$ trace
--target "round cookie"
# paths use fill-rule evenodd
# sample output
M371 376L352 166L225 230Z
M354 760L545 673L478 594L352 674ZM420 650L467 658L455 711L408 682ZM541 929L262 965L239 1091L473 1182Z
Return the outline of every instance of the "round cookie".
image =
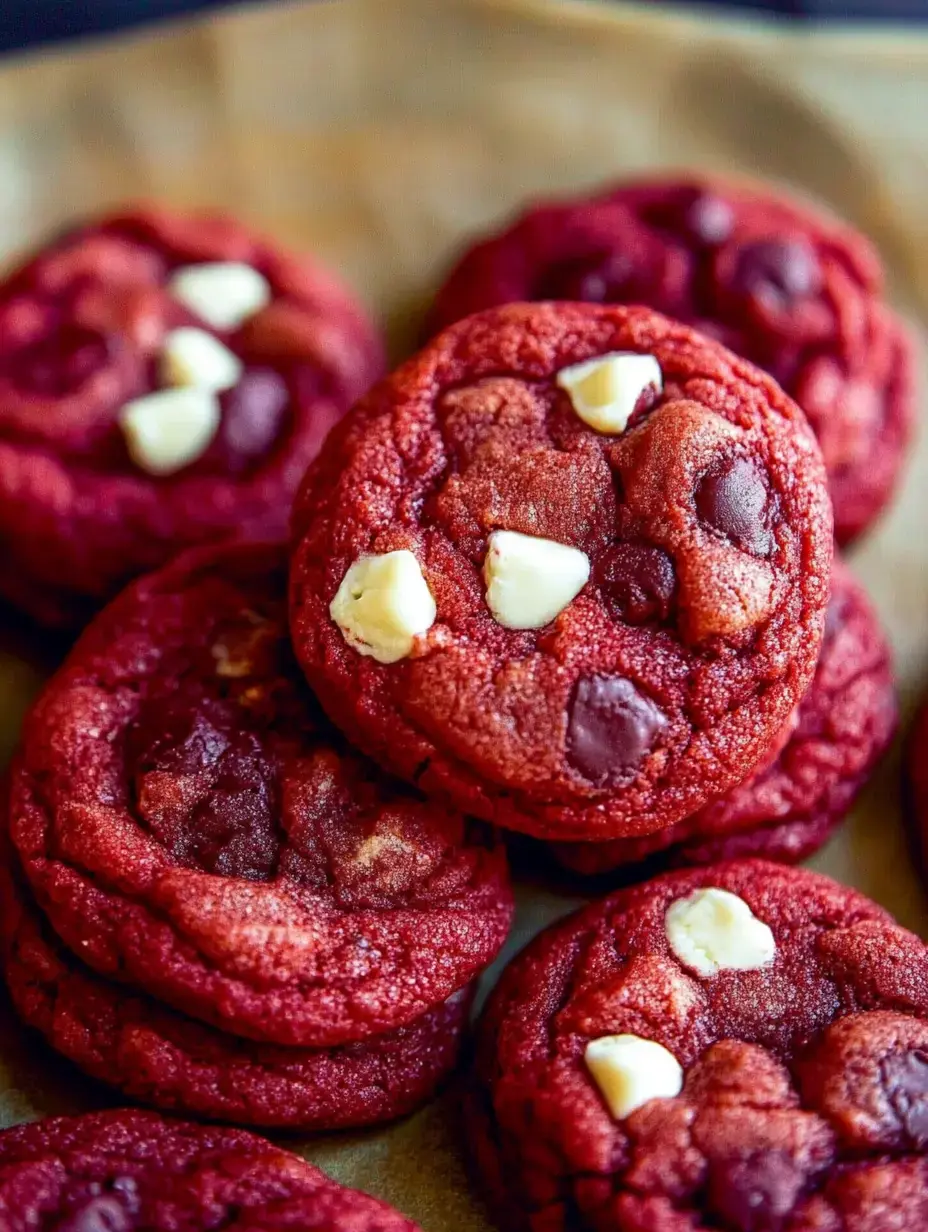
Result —
M876 1232L925 1224L928 1206L928 947L862 895L816 874L755 860L662 876L595 904L541 934L504 973L485 1011L479 1034L475 1080L469 1104L470 1134L482 1178L506 1228L642 1232Z
M656 857L664 864L699 865L726 859L757 856L792 863L805 859L824 843L847 814L894 735L898 714L890 648L864 589L840 560L836 560L823 644L813 683L789 723L786 742L768 767L678 825L650 836L601 844L553 844L550 849L559 862L577 872L594 876Z
M166 1111L248 1125L308 1132L337 1130L377 1124L404 1116L427 1102L456 1066L473 999L471 989L463 990L407 1025L385 1035L328 1049L298 1049L246 1040L223 1033L102 978L83 966L55 937L6 861L0 869L0 909L4 946L4 973L14 1006L25 1023L42 1033L49 1045L93 1077L121 1091L124 1096Z
M26 877L56 932L82 963L235 1035L317 1049L370 1038L410 1023L471 982L494 957L509 931L512 902L503 849L482 827L394 782L346 746L321 715L291 658L286 631L286 563L279 547L249 545L193 552L132 586L93 622L29 715L10 781L10 832Z
M519 304L477 315L448 330L368 394L332 434L296 501L291 579L291 625L296 652L320 700L347 736L395 772L477 816L541 837L589 840L648 833L680 821L757 767L811 681L819 649L832 560L831 517L819 452L800 412L771 380L715 343L644 308Z
M877 255L865 238L848 226L762 187L690 175L680 179L631 182L571 201L544 203L527 211L500 232L477 243L463 254L437 295L429 326L434 332L471 313L507 302L553 299L644 304L706 332L771 373L805 411L820 442L829 475L838 542L846 543L866 529L889 500L898 478L911 433L915 402L914 352L905 329L883 300L883 272Z
M12 1232L53 1229L57 1232L129 1232L158 1229L180 1232L273 1232L279 1228L299 1232L418 1232L416 1225L376 1198L342 1187L299 1157L243 1130L202 1126L163 1118L153 1113L124 1109L28 1123L0 1132L0 1225Z
M77 626L136 575L165 563L184 548L218 541L234 533L260 538L283 536L296 486L332 424L383 369L382 344L373 326L347 291L311 260L289 255L225 217L179 215L160 208L139 208L69 231L0 283L0 530L6 553L0 594L44 624Z

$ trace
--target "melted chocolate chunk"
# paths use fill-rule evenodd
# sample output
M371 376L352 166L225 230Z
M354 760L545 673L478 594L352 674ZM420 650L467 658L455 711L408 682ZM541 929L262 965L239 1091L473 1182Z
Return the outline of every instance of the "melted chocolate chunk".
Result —
M710 1169L708 1192L710 1209L722 1216L724 1227L743 1232L769 1232L782 1226L782 1221L790 1215L804 1186L804 1176L796 1161L783 1151L772 1150L762 1154L754 1153Z
M99 1196L92 1199L57 1225L56 1232L127 1232L131 1225L129 1214L119 1200L112 1196Z
M651 749L658 734L667 724L667 718L650 699L641 694L630 680L622 677L597 675L578 679L569 702L566 756L568 764L585 778L598 785L617 784L633 780L644 758Z
M748 296L770 300L787 308L796 301L818 293L821 283L821 273L815 252L808 242L798 239L773 239L752 242L743 246L737 261L734 277L735 286Z
M644 544L618 543L606 551L596 566L596 580L623 621L633 625L640 625L652 620L666 620L671 612L676 585L676 577L672 559L661 549Z
M621 252L601 252L586 258L569 261L556 266L546 276L535 298L569 300L596 303L604 303L614 300L621 300L634 271L632 262Z
M920 1050L892 1054L883 1061L881 1067L881 1080L889 1101L905 1132L915 1148L922 1150L928 1145L928 1053Z
M737 456L728 458L711 469L703 478L696 493L696 508L702 522L724 534L742 550L758 556L769 555L773 541L769 528L770 504L769 493L765 477L756 462L748 458Z
M281 433L284 416L289 402L289 391L283 378L270 369L254 368L246 370L237 384L221 395L222 417L222 437L234 464L250 464L259 460L270 451Z

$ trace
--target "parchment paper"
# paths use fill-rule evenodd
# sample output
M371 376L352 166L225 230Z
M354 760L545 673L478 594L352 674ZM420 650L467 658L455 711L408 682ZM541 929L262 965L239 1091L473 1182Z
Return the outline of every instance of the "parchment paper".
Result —
M154 194L177 204L226 206L290 242L314 250L340 270L386 321L397 357L413 337L421 304L449 256L469 231L504 216L529 196L596 184L616 172L683 164L773 178L829 203L876 238L888 262L894 297L916 322L928 321L928 144L924 118L928 87L928 39L917 35L775 33L763 26L655 13L654 7L534 0L343 0L338 4L268 7L113 43L0 65L0 255L11 254L78 216L127 199ZM433 1232L483 1230L487 1222L464 1180L452 1097L387 1131L294 1143L339 1179L381 1195ZM910 714L928 667L928 445L921 439L893 513L852 557L893 636L905 714ZM878 775L847 828L812 863L890 906L903 923L928 935L928 913L905 850L899 805L897 751ZM81 1078L21 1029L0 1003L0 1124L117 1102L117 1097ZM9 655L0 659L0 756L6 752L39 675ZM579 901L549 888L524 885L510 953L543 923Z

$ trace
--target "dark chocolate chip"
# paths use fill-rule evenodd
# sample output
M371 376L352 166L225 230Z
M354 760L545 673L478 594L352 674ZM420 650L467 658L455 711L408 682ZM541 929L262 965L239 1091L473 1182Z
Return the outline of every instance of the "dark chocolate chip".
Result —
M722 198L708 192L696 192L685 205L681 215L685 230L690 237L706 247L715 247L724 243L730 236L734 228L735 214L732 206Z
M769 529L770 499L765 476L756 462L748 458L736 456L727 458L720 464L715 466L703 477L696 494L696 506L699 517L707 525L723 533L741 549L759 556L768 555L772 547L772 537Z
M661 549L644 544L618 543L607 550L597 563L595 579L623 621L633 625L640 625L652 620L667 620L671 610L676 586L676 577L672 559Z
M722 1226L740 1232L770 1232L781 1227L791 1213L805 1186L805 1176L796 1161L784 1151L770 1150L762 1152L752 1152L740 1158L710 1165L708 1196L710 1210L721 1218Z
M222 437L232 462L249 464L258 461L270 451L280 435L289 400L289 389L282 377L272 369L252 368L245 371L237 385L221 394L222 420Z
M601 252L588 257L561 263L547 273L535 297L542 299L557 299L597 303L602 303L621 299L633 272L632 264L626 256L617 252Z
M131 1226L130 1218L125 1208L117 1198L112 1196L99 1196L92 1199L57 1225L56 1232L128 1232Z
M640 693L631 681L623 677L596 675L582 678L576 683L569 703L566 754L568 764L585 778L598 785L613 785L633 780L644 758L651 749L658 734L667 724L667 717L650 699Z
M928 1144L928 1053L920 1050L890 1054L882 1063L881 1068L882 1084L892 1107L912 1144L916 1149L923 1150Z
M735 287L745 294L762 300L771 300L781 306L788 307L799 300L817 294L821 285L821 273L816 253L809 243L800 239L770 239L744 244L738 256L734 277Z

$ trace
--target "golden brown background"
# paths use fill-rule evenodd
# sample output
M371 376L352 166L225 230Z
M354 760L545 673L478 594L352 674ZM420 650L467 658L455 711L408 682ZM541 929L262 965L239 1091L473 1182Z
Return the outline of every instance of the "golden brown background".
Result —
M928 318L928 38L914 34L777 32L763 25L657 13L653 6L535 0L346 0L304 6L282 5L0 65L0 256L14 253L78 216L148 194L182 205L225 206L291 243L314 250L345 275L387 323L396 355L414 334L418 310L450 254L468 232L504 215L529 196L592 185L616 172L673 164L772 177L826 202L874 236L887 259L894 298L922 330ZM430 1231L481 1232L487 1224L463 1177L453 1102L447 1099L387 1131L295 1143L336 1177L385 1197ZM895 645L906 715L928 677L928 444L920 440L893 513L853 556L854 567L870 586ZM846 830L813 863L892 907L904 923L928 936L928 913L905 850L898 803L898 753L882 770ZM0 1124L115 1101L24 1036L0 1000ZM38 675L15 658L0 656L0 756L6 752ZM538 887L523 887L514 949L540 924L577 901Z

